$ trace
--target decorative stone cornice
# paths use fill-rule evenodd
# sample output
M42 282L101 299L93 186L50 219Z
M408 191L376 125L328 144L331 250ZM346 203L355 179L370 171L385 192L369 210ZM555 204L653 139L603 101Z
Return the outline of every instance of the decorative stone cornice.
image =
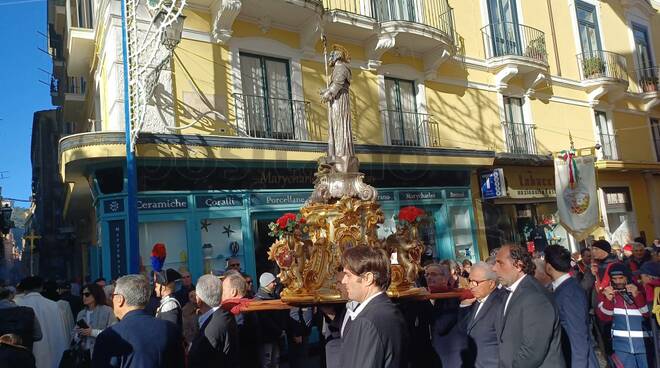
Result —
M427 79L434 80L437 76L437 70L444 62L450 58L451 54L449 50L445 47L438 47L428 52L423 56L424 70L425 75Z
M648 0L620 0L622 6L627 10L637 9L644 15L650 18L655 15L657 11L651 4Z

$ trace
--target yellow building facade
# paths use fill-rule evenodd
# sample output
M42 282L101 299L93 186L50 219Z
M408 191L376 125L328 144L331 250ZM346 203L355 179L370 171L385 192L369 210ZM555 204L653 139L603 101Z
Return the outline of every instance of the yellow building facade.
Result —
M657 62L660 58L660 6L656 1L536 0L197 0L186 3L183 36L159 80L137 149L140 195L146 203L169 202L156 210L141 207L140 243L144 253L165 234L180 240L174 253L182 255L173 264L199 273L222 267L218 260L230 255L243 257L246 269L254 274L268 269L263 254L267 242L263 224L285 211L297 209L311 183L310 175L327 139L327 110L318 97L327 82L321 36L346 48L352 57L351 103L356 151L369 180L380 188L389 228L399 207L412 204L424 207L429 214L424 237L431 245L427 257L479 260L505 241L528 242L540 228L551 241L576 250L580 247L557 224L551 153L570 148L569 131L577 148L599 146L597 166L602 225L593 235L621 243L641 235L649 241L660 235L660 99ZM63 39L60 74L67 77L63 93L56 93L74 132L60 141L60 171L69 188L68 216L80 216L92 210L97 228L86 230L94 273L112 275L113 260L124 243L112 240L123 235L115 230L123 212L123 103L118 0L49 2L50 37ZM504 176L505 193L484 198L482 185L495 172ZM207 220L213 227L240 229L217 241L209 240L208 229L197 229ZM84 81L85 91L74 88L77 80ZM168 233L170 227L182 230L183 236ZM235 240L241 250L224 248ZM171 204L172 198L186 205L180 208ZM147 23L151 14L141 14Z

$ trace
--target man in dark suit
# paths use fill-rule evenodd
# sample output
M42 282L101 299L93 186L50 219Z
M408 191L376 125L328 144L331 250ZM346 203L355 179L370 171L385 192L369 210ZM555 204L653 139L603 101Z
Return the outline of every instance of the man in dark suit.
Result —
M143 275L129 275L118 278L112 298L114 313L120 321L101 332L96 339L92 360L92 366L96 368L114 367L129 368L176 368L184 366L184 355L182 341L180 332L175 325L169 322L155 318L144 311L151 295L151 291L148 280Z
M589 319L587 297L577 280L568 274L571 267L571 256L568 250L558 245L551 245L545 249L545 271L553 281L552 288L554 292L555 302L559 312L559 317L562 330L562 351L568 367L600 368L594 351L589 330Z
M382 250L364 246L358 246L346 250L343 255L344 278L342 282L346 287L349 299L361 304L349 315L342 336L342 345L340 355L340 366L344 368L360 368L364 367L377 368L406 368L409 336L404 318L385 293L390 283L390 259Z
M558 314L551 296L548 291L533 278L535 266L528 251L520 246L516 245L505 245L498 252L493 270L497 275L500 282L510 293L504 300L503 314L498 324L499 344L499 367L504 368L516 367L521 368L529 367L556 368L566 367L561 348L561 333Z
M193 341L188 354L188 368L209 367L236 367L240 366L238 350L238 328L233 315L228 311L220 307L222 291L222 282L216 277L212 275L205 275L200 277L196 286L196 298L201 314L199 318L200 330L197 336Z
M499 350L497 324L502 312L503 302L506 293L497 288L497 275L492 271L492 267L486 263L480 262L472 266L469 276L469 288L475 298L464 300L461 304L461 315L468 338L468 348L463 360L463 367L490 368L497 368L499 363Z

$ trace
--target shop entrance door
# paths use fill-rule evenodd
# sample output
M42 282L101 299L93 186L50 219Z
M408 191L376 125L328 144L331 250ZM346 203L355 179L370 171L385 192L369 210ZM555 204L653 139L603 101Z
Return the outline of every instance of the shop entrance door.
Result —
M262 273L267 272L273 273L273 275L277 275L279 273L279 269L274 261L268 260L268 250L275 240L276 239L267 234L271 231L268 227L269 224L274 221L285 213L291 211L279 211L277 212L273 212L253 213L251 220L251 227L253 234L253 238L255 253L256 278L258 278Z

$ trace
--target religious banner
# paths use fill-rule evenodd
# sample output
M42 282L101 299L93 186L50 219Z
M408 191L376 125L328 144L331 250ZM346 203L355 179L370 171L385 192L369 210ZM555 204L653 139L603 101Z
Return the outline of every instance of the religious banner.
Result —
M555 181L557 204L559 219L564 228L579 241L584 239L599 225L599 215L595 166L595 159L594 155L578 156L575 150L567 150L555 155L554 163L555 171Z

